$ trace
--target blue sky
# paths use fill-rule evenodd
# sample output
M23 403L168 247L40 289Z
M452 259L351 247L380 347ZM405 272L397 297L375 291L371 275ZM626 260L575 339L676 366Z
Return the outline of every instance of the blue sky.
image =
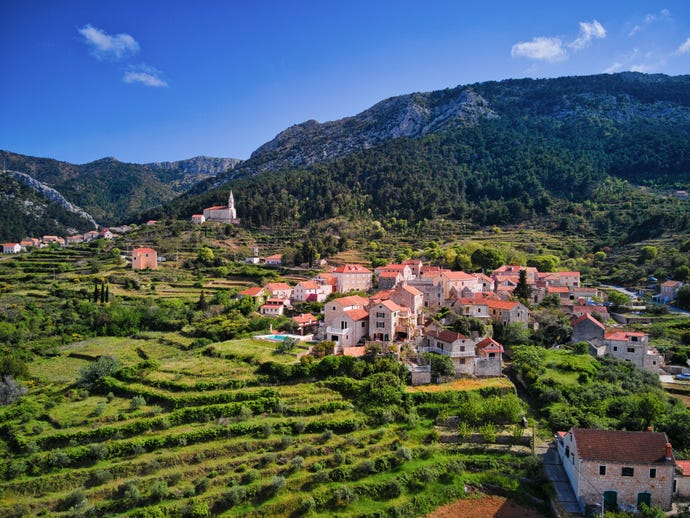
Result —
M386 97L489 80L526 77L551 77L631 70L674 75L690 73L690 3L686 0L562 1L365 0L332 1L328 0L206 0L198 2L144 0L0 0L0 95L0 149L80 163L110 156L129 162L175 160L201 155L242 158L289 126L312 118L322 122L356 114Z

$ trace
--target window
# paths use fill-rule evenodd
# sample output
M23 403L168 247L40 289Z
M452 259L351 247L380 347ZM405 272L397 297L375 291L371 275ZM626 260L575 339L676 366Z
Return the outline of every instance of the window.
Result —
M634 475L634 468L630 467L623 467L621 470L621 476L628 477L633 477Z
M377 312L376 314L376 318L385 318L385 314L382 312Z
M341 330L347 329L348 328L348 324L347 321L341 321Z
M635 348L631 347L628 347L627 350L628 353L633 353L635 352Z
M615 345L613 348L613 351L617 351L618 349L617 345L616 347Z
M363 321L361 327L364 328L366 327L366 321Z
M606 466L604 465L600 465L599 468L599 475L606 475Z
M634 336L632 336L631 339L631 341L635 342L638 341L638 337Z
M566 458L569 458L570 456L570 447L568 446L566 446L565 453Z
M650 468L650 470L649 474L650 478L656 478L656 468Z
M465 360L466 359L463 358L459 359L459 364L465 364Z
M494 358L496 357L496 353L491 352L488 356L490 357L488 358Z
M385 327L385 323L383 322L376 322L376 328L383 328Z
M465 351L465 346L463 345L464 346L460 346L460 351L463 352Z

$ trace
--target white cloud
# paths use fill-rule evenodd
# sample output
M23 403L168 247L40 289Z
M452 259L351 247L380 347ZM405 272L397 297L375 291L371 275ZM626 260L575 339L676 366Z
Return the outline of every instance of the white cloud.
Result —
M593 39L602 39L606 37L606 30L596 19L591 22L579 22L580 29L580 33L577 39L570 43L568 46L576 50L581 50L588 46Z
M640 65L635 65L631 66L630 71L635 72L648 73L652 71L654 69L650 66L645 64L638 64Z
M105 31L88 24L78 30L79 34L84 38L84 42L91 48L91 53L98 59L110 59L119 60L127 56L135 54L139 51L140 47L138 42L130 35L125 33L113 35L109 35Z
M629 38L633 36L644 29L648 25L656 21L671 17L670 10L666 9L662 9L658 14L647 14L643 19L642 24L635 25L632 29L628 34Z
M566 60L568 56L564 48L560 38L536 37L528 42L520 42L513 45L511 49L511 57L525 57L531 59L549 62L556 62Z
M687 38L684 43L681 44L676 51L676 54L681 55L690 53L690 38Z
M614 73L621 70L624 66L622 64L618 62L614 62L613 64L608 67L604 70L604 73L611 74L609 73Z
M153 87L169 87L168 83L163 78L163 73L155 68L143 64L136 66L131 66L126 70L122 79L126 83L130 84L135 83L140 83L146 86Z

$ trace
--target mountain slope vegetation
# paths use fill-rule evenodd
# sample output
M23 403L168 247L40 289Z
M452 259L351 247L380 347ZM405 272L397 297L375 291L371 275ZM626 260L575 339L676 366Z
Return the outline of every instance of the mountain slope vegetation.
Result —
M233 167L239 162L235 159L218 159L207 157L199 157L183 161L146 164L136 164L121 162L113 158L106 158L85 164L78 165L46 158L31 157L0 150L0 156L6 169L24 173L60 192L66 199L87 211L102 225L114 224L144 210L157 206L184 192L198 181L214 175L220 170ZM7 234L0 229L2 236Z
M688 223L682 201L668 195L674 189L684 189L690 181L690 78L622 74L545 80L518 80L478 84L439 92L407 96L396 102L406 110L392 116L394 131L378 135L380 145L356 151L352 146L343 154L314 163L314 152L321 144L312 137L329 133L338 138L337 123L310 123L305 131L287 130L230 173L234 178L226 185L210 188L202 182L176 203L148 215L185 218L202 207L222 201L231 187L244 222L254 226L299 225L337 216L349 218L402 219L409 223L438 218L462 220L478 225L503 225L527 222L630 240L640 239L655 228L685 229ZM468 91L475 92L475 104L483 108L472 117L446 116L438 126L418 123L408 136L400 136L400 120L409 120L409 102L425 106L430 113ZM371 114L364 113L342 121L343 127L352 129L361 117L362 135L350 136L350 141L366 141L371 133Z

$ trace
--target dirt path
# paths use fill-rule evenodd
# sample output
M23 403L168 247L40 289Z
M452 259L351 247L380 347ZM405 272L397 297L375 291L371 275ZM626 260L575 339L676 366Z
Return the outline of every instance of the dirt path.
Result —
M450 504L440 507L432 513L428 514L426 518L457 518L461 517L484 518L544 518L544 515L533 509L527 508L513 502L501 496L486 495L478 498L470 498L462 499Z

